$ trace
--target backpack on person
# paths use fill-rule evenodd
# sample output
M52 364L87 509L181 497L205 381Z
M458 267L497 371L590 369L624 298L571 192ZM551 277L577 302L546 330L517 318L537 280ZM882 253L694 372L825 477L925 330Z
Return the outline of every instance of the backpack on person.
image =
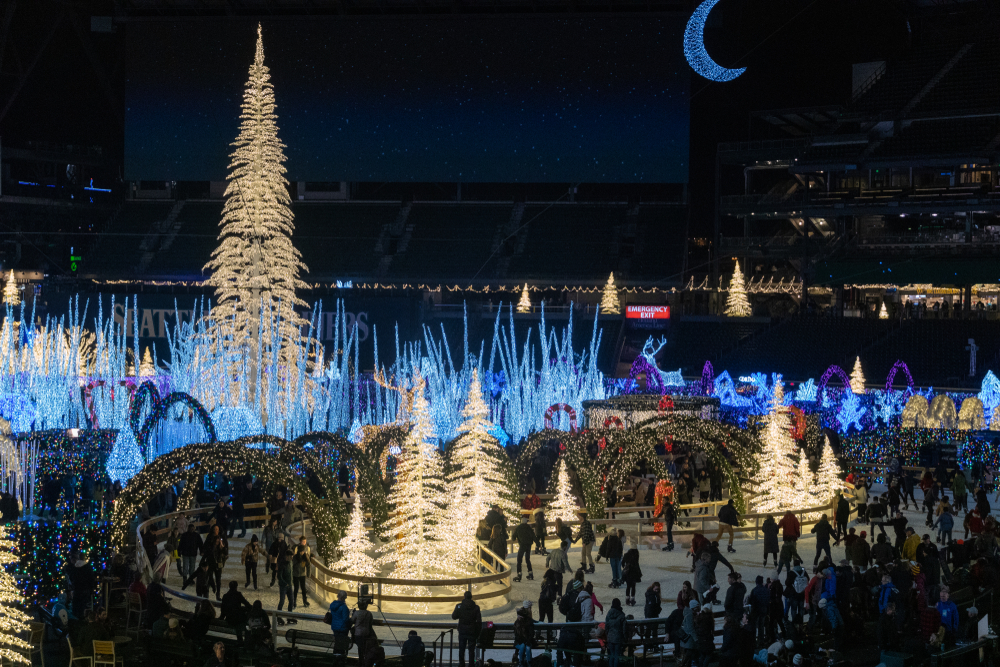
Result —
M559 604L559 610L566 618L566 622L579 622L582 618L582 604L580 600L580 595L577 593L567 594L562 597Z
M809 580L803 571L802 573L797 574L793 582L793 589L797 594L801 594L804 592L808 585Z

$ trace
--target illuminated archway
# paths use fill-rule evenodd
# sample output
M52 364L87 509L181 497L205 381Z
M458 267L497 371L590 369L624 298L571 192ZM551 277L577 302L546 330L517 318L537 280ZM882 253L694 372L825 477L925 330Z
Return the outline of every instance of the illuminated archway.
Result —
M137 436L137 441L140 453L144 461L148 460L148 453L149 441L153 429L166 414L169 409L178 403L184 404L194 412L205 431L207 443L213 443L217 441L216 430L210 416L201 403L187 393L181 392L172 392L154 404L152 412L147 416ZM140 406L140 400L133 401L133 406ZM149 382L143 384L140 390L147 385L152 386ZM151 388L155 393L155 387Z
M911 374L906 363L901 360L897 360L891 369L887 377L885 389L889 392L891 390L893 381L898 371L902 370L907 378L907 384L910 389L913 389L914 383Z
M817 387L817 391L820 392L825 388L829 380L833 375L837 375L844 384L845 387L850 388L850 378L840 366L833 364L824 372Z

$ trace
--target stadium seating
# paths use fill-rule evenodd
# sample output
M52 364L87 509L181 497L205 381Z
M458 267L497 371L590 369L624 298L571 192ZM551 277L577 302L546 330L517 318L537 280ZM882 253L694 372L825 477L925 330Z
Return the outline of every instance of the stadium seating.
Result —
M406 222L412 227L412 234L405 252L394 257L389 270L390 277L409 281L426 280L470 280L490 257L495 236L510 217L512 205L502 204L477 205L473 204L414 204ZM480 278L489 277L488 272L480 273Z
M523 251L512 258L508 274L523 279L536 279L556 276L560 278L593 280L597 276L605 276L615 268L609 246L613 228L624 221L627 208L621 205L563 204L558 203L547 205L530 205L526 207L523 220L527 233Z

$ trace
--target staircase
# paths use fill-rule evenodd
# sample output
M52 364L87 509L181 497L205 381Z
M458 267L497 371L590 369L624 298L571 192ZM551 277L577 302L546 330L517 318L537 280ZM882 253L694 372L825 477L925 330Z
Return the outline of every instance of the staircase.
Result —
M172 243L183 223L177 220L187 200L181 200L174 204L166 218L155 225L151 231L147 233L140 246L143 252L136 266L136 273L142 276L158 250L167 250ZM156 243L165 233L167 235L162 243Z
M919 103L962 58L973 48L974 44L970 43L964 45L925 85L903 108L900 113L900 117L904 117L918 105Z

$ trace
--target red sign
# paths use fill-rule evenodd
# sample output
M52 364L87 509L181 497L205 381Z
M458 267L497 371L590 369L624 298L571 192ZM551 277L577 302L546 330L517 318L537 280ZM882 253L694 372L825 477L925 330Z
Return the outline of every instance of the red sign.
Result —
M631 319L670 319L670 307L667 305L658 306L644 305L628 305L626 308L626 318Z

